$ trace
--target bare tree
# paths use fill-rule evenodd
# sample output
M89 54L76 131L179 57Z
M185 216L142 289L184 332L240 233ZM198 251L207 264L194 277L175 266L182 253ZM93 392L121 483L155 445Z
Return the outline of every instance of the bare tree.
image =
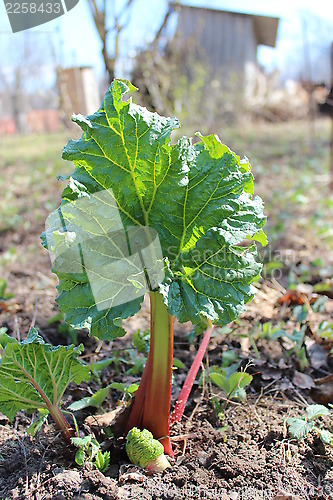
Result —
M53 95L48 89L49 85L48 81L52 72L52 65L50 65L47 43L41 43L41 35L31 34L24 32L12 39L8 40L7 45L2 46L2 54L5 54L1 61L0 70L0 108L2 114L6 114L13 117L15 124L16 131L20 133L26 132L26 116L35 106L37 102L40 105L45 98L49 105ZM45 69L46 81L43 80L43 69Z
M96 27L98 33L102 43L102 53L105 67L108 77L109 84L114 79L116 66L120 53L120 40L121 32L127 27L130 17L132 8L136 0L127 0L124 4L121 10L117 11L115 0L88 0L89 4ZM174 2L169 1L167 10L163 20L153 40L151 48L155 53L159 42L162 35L167 27L170 15L174 10L178 0Z
M8 49L12 56L8 61L7 65L2 65L0 69L0 87L2 95L2 107L6 108L9 113L13 118L17 132L21 133L25 131L24 115L27 110L28 103L25 98L25 91L27 84L31 83L31 77L36 67L36 61L34 55L34 51L28 36L23 36L15 40L15 43L8 45Z
M134 0L127 0L127 1L121 11L117 13L116 9L115 0L104 0L100 1L96 0L87 0L91 9L92 15L100 38L102 42L102 53L106 71L108 75L109 84L115 76L115 68L117 60L119 56L119 40L120 34L128 22L130 10ZM113 35L114 46L112 51L108 51L108 42L111 37L109 35Z
M330 46L332 39L332 34L333 24L327 15L327 18L315 15L311 10L303 9L298 12L298 16L290 22L288 33L284 37L284 46L281 56L280 70L284 80L288 79L292 79L304 81L311 81L318 84L324 82L328 85L330 84Z

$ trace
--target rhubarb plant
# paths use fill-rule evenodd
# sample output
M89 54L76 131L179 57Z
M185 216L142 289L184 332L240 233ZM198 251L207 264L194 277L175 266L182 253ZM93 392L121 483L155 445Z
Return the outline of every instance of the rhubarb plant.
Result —
M190 138L182 137L173 145L170 134L180 126L177 119L160 116L134 103L128 95L138 90L127 80L114 80L105 96L100 109L90 116L74 115L72 120L82 128L83 134L79 140L70 140L63 150L63 158L72 161L75 167L63 192L61 206L49 216L46 230L42 236L43 245L54 255L53 271L59 278L57 302L68 323L76 329L87 327L92 336L107 340L124 335L122 321L138 312L145 293L149 293L151 310L150 349L139 388L136 392L125 432L134 427L149 430L164 446L165 452L172 456L169 432L173 355L173 323L175 317L182 323L191 321L198 333L210 325L224 325L235 319L253 297L251 283L259 279L261 266L256 260L256 240L265 245L266 239L262 229L265 222L262 199L253 195L253 178L248 160L242 160L214 135L204 136L197 134L199 141L194 144Z
M60 408L63 394L70 383L74 382L78 384L83 381L88 381L90 373L89 367L82 364L77 358L83 351L83 346L54 346L45 343L35 328L31 328L26 340L20 342L4 333L0 336L0 344L4 349L0 365L0 411L12 421L19 410L25 410L29 412L34 412L38 410L43 410L43 416L48 411L68 444L75 433Z

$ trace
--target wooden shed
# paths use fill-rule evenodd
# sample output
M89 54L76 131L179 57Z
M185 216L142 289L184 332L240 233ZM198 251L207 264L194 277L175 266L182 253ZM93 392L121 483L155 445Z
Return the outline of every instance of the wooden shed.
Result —
M99 108L100 100L98 85L92 68L88 66L82 66L84 67L59 68L57 77L58 79L58 88L60 96L61 106L62 110L65 111L69 119L73 112L88 115L93 113Z
M258 45L275 46L279 19L274 17L222 10L216 8L192 6L182 3L178 7L178 20L175 38L180 48L191 48L195 53L196 57L207 65L213 76L219 76L228 72L243 72L250 80L254 75L257 68L257 51Z

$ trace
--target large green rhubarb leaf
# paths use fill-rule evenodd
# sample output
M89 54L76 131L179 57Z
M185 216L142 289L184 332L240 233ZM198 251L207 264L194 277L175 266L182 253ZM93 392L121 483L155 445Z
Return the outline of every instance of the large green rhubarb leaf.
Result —
M63 193L63 205L49 217L48 228L42 237L43 243L55 256L53 271L59 276L59 295L57 301L67 320L76 328L88 327L93 335L105 339L124 334L121 320L138 312L145 290L158 288L162 293L169 312L183 322L191 320L193 324L204 324L207 319L218 325L227 324L244 310L244 306L252 297L251 283L258 279L261 267L256 261L256 247L249 239L265 243L263 205L261 199L253 196L253 179L248 161L242 160L214 135L203 137L195 144L185 136L175 144L170 144L171 131L179 127L177 119L161 117L126 99L126 94L137 90L126 80L114 80L99 110L89 117L74 116L73 120L83 129L83 136L77 141L71 140L64 149L63 157L74 162L75 168Z
M45 408L49 410L53 416L54 410L58 407L62 397L69 383L74 382L78 384L89 379L89 367L82 364L76 357L84 350L82 345L78 347L70 346L60 346L54 347L44 342L35 329L31 328L26 341L19 342L5 334L0 337L0 345L5 346L4 352L0 365L0 411L12 420L19 410L26 410L32 412L38 409Z

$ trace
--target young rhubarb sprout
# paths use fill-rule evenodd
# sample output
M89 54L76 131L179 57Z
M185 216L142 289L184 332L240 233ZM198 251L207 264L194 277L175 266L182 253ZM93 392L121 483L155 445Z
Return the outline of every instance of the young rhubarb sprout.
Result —
M134 426L127 434L126 443L126 451L129 458L132 463L145 469L152 472L161 472L168 467L170 467L170 464L164 454L164 447L158 440L154 439L153 434L146 429L141 430Z

